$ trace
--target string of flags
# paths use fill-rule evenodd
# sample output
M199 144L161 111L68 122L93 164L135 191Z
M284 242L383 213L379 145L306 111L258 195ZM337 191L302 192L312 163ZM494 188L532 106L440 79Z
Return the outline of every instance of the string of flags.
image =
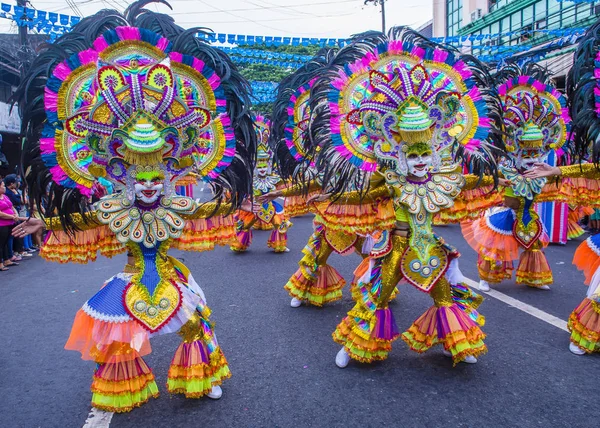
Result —
M348 43L348 39L328 38L313 38L262 36L215 33L199 33L198 37L210 43L235 45L235 47L217 46L231 55L235 62L247 64L262 64L286 68L297 68L310 59L310 56L244 48L243 46L327 46L331 47L342 46ZM484 46L486 51L483 57L489 61L498 61L515 53L523 50L523 46L489 46L489 41L500 38L528 35L535 33L545 34L565 39L565 43L574 43L578 37L585 33L585 28L524 30L501 33L477 34L437 38L431 39L437 42L459 46L467 44L474 48ZM0 18L12 19L18 26L25 26L40 33L48 35L51 41L70 30L72 26L81 21L80 17L50 12L4 3L0 3ZM559 0L564 2L585 3L590 3L595 0Z
M491 33L463 36L439 37L431 39L434 41L440 43L445 43L454 44L458 43L463 44L467 42L481 41L506 37L513 38L511 37L529 35L533 33L541 33L554 36L561 37L580 34L584 34L587 28L569 28L567 29L556 29L550 30L546 29L538 30L524 30L500 33Z

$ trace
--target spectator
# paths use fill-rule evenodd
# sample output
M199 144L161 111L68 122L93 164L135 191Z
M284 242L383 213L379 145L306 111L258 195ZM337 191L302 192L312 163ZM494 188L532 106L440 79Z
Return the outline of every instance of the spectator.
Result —
M14 228L17 221L26 219L19 217L13 205L11 200L6 193L6 187L4 181L0 181L0 271L7 271L8 266L19 265L13 259L8 248L12 230Z
M6 189L6 195L12 203L12 205L17 214L19 213L23 205L23 202L21 196L18 191L18 180L16 174L11 174L4 177L4 182ZM23 238L13 238L12 235L9 239L9 244L8 248L10 256L16 261L20 260L24 257L32 257L31 254L23 250Z

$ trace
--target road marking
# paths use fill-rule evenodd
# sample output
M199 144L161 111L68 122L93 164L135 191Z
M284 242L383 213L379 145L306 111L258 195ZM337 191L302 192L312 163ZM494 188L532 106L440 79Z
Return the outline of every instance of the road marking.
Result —
M104 411L94 408L92 408L84 424L83 428L108 428L110 424L112 418L114 414L113 412L108 412Z
M470 279L465 277L465 282L471 287L482 293L484 293L511 306L550 324L558 328L567 332L569 331L567 327L567 322L561 319L523 302L498 291L491 289L488 291L483 291L479 289L479 283Z

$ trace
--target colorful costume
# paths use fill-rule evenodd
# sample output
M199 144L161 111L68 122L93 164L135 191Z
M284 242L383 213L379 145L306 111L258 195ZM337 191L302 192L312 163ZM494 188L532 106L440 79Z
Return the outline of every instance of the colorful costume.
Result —
M344 368L350 358L366 363L387 358L392 342L401 336L412 349L421 353L440 343L456 363L466 359L475 363L475 356L486 351L484 335L476 321L479 317L474 310L478 297L462 286L454 292L452 285L461 284L462 278L457 263L458 253L432 232L432 219L436 213L452 206L462 189L474 188L478 181L476 176L464 177L461 165L442 166L440 153L457 143L457 152L492 176L495 172L494 162L486 143L492 121L488 119L487 96L474 84L477 79L473 73L486 74L483 66L431 42L408 29L396 28L356 62L329 70L316 84L312 95L315 105L326 104L324 113L314 118L311 126L315 135L324 138L317 165L324 165L347 178L346 182L359 183L359 191L341 193L341 199L369 201L384 194L393 200L395 223L392 230L384 231L356 273L360 276L353 296L356 303L333 333L334 340L343 346L336 358L337 365ZM394 289L402 279L432 296L434 304L400 336L388 303ZM335 192L344 191L344 183L323 183ZM494 181L487 179L480 184L487 185Z
M600 21L591 27L580 41L574 57L574 64L567 77L567 90L570 112L573 119L573 128L575 152L581 158L587 158L596 164L571 167L571 173L580 176L587 170L587 175L594 174L600 178L597 168L600 130ZM570 315L568 325L571 332L570 352L581 355L585 353L600 352L600 233L586 239L576 250L573 261L574 265L585 273L585 283L589 288L586 296L581 303ZM598 180L588 181L579 194L578 206L591 206L593 203L582 203L581 200L596 192L596 203L600 184ZM566 171L561 171L563 176Z
M533 63L522 70L515 66L509 66L500 72L501 85L498 90L502 102L504 126L507 136L504 141L509 156L499 166L500 174L511 184L505 188L503 206L489 209L479 220L462 223L463 233L470 246L478 252L478 268L482 289L489 288L488 283L497 283L512 277L513 260L520 259L516 272L516 283L546 289L553 282L552 273L543 250L548 244L548 236L534 205L547 182L546 178L530 179L523 177L523 172L532 167L534 163L545 161L549 151L561 148L566 141L567 125L570 120L566 107L566 99L553 87L545 83L546 77ZM523 250L519 258L519 249Z
M262 225L256 228L264 231L273 229L266 245L277 253L287 252L287 230L292 224L288 219L282 205L275 201L270 201L263 203L257 203L253 208L253 212L240 210L236 214L237 225L236 230L236 239L230 246L231 250L238 252L245 252L252 243L252 227L258 224ZM255 198L275 190L282 184L281 178L273 172L273 153L267 145L270 125L269 121L262 116L256 116L255 123L259 144L257 148L257 164L254 172L253 191Z
M393 211L389 197L366 204L361 204L356 201L349 204L347 200L316 202L311 204L310 209L315 215L313 222L313 232L302 252L304 257L299 261L299 268L290 278L285 287L292 298L291 305L296 308L303 302L317 306L341 299L342 289L346 282L335 268L326 263L332 253L346 255L355 252L361 255L365 239L378 230L391 228L393 221ZM306 133L311 110L309 104L311 88L316 78L326 65L336 62L333 51L323 51L293 75L283 81L280 85L274 108L271 144L277 154L278 164L283 174L293 185L276 193L286 198L286 205L289 198L300 198L305 201L307 196L321 192L322 174L318 173L312 160L320 148L312 147Z
M51 232L40 255L51 261L84 263L95 260L97 252L108 257L129 250L131 263L110 279L77 313L66 348L80 352L83 359L97 362L92 384L92 406L108 411L126 412L159 395L153 375L143 358L151 352L150 337L177 332L182 340L173 357L167 378L167 391L191 397L220 397L220 384L230 376L228 365L214 334L204 293L184 265L167 254L169 248L202 251L227 243L235 236L232 216L219 216L235 207L220 201L226 191L235 204L247 195L250 187L251 153L254 146L245 82L226 57L173 23L170 17L141 9L145 2L131 5L122 17L116 10L86 18L37 57L17 93L27 133L26 167L31 169L27 177L38 204L44 197L47 212L59 215L46 220ZM195 168L202 179L213 184L218 201L202 205L192 199L174 194L174 183ZM103 197L94 207L85 204L96 177L104 177L114 184L117 192ZM170 40L147 28L168 28L170 36L177 38L177 51Z

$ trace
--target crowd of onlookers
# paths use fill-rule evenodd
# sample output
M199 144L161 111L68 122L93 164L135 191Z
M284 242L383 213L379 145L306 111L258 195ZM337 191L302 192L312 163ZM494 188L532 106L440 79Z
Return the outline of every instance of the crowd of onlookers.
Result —
M20 176L14 174L10 174L0 180L0 271L6 271L12 266L18 266L20 262L33 256L31 255L40 248L42 244L42 230L38 233L20 238L13 237L12 232L13 228L30 217L28 196Z

